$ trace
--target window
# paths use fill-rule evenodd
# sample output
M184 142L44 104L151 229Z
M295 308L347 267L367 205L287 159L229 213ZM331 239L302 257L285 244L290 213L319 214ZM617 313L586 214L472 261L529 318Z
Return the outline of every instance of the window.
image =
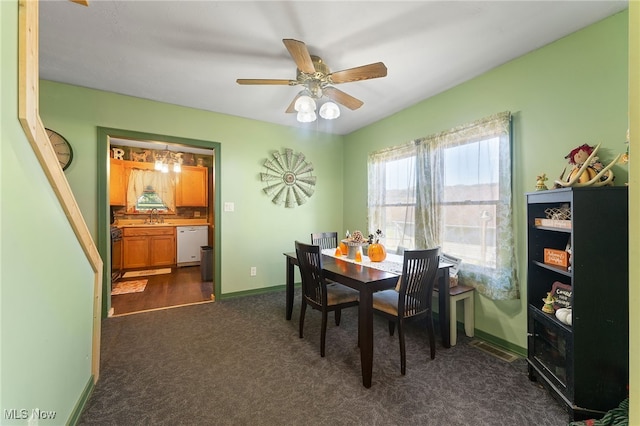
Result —
M155 208L161 211L175 211L175 183L170 173L163 173L158 171L152 170L132 169L128 179L127 190L127 212L147 212L151 209Z
M153 209L160 211L166 211L167 207L164 203L159 195L155 191L152 186L147 186L144 190L142 195L136 200L136 211L149 211Z
M386 250L394 251L400 248L415 248L415 242L416 176L415 177L416 154L415 145L410 145L405 147L395 148L372 154L369 163L369 182L376 182L376 185L369 185L369 232L375 232L378 228L383 231Z
M387 238L385 242L390 250L400 246L411 249L440 246L443 252L462 259L459 275L460 282L475 287L482 293L496 300L514 299L519 297L515 266L515 253L513 242L511 195L510 113L505 112L401 146L374 153L369 157L369 227L383 229Z
M443 167L444 171L443 198L441 202L443 229L441 245L443 251L464 259L467 264L485 266L491 268L496 268L496 207L500 201L498 165L499 161L499 138L494 137L443 149Z

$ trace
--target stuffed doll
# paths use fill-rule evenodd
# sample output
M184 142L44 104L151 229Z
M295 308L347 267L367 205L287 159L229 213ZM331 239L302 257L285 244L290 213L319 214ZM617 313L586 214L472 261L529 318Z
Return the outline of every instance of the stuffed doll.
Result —
M583 144L570 152L565 158L568 159L572 168L567 177L563 180L564 170L559 180L555 180L555 188L567 187L574 186L578 187L583 186L599 186L612 185L614 177L613 172L609 169L620 159L620 154L609 164L605 166L601 163L596 155L600 145L592 147L587 144Z
M587 144L584 144L574 149L565 157L573 167L566 180L569 182L575 177L577 177L577 183L585 183L591 180L598 175L598 174L604 167L597 156L593 156L591 159L589 158L594 151L593 147L592 147ZM583 173L579 174L581 167L588 161L589 163Z

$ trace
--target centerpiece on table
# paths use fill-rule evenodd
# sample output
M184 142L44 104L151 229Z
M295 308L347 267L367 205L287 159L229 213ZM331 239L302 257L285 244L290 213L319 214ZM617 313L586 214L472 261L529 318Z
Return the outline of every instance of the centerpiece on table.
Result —
M384 246L380 241L380 239L382 236L382 231L379 229L377 229L375 234L370 234L368 238L369 247L368 248L368 256L372 262L380 262L386 259L386 250Z
M347 230L347 235L345 239L341 240L341 243L345 245L347 249L347 257L354 260L358 261L362 259L362 246L367 245L369 242L364 236L361 231L357 230L350 234Z

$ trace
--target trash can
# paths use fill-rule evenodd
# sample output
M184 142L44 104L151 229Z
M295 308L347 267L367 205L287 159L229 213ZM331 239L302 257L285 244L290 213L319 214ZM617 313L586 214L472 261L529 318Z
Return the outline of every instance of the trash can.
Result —
M200 269L201 267L201 277L202 281L213 281L213 246L202 246L200 251L201 255Z

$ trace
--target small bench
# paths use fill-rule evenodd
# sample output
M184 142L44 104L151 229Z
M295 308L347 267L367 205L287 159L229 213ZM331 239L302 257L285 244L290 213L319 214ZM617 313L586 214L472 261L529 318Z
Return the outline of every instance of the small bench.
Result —
M474 288L469 286L457 285L449 288L450 300L450 343L452 347L457 344L457 301L464 301L464 313L463 317L465 334L469 337L474 337Z

